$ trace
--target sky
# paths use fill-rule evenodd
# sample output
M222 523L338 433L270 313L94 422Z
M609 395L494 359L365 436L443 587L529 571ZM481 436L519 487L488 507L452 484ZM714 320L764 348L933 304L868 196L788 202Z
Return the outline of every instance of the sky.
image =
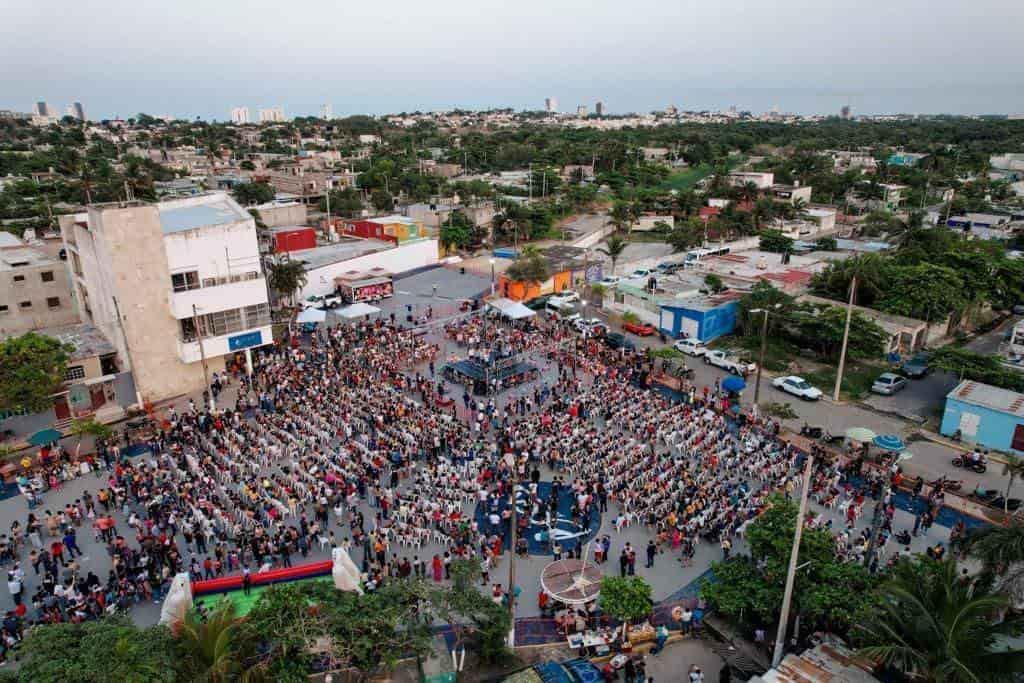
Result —
M773 2L685 0L472 0L271 0L58 0L54 3L0 1L3 33L0 49L0 109L28 111L38 99L62 109L73 100L82 102L90 119L128 117L138 112L224 120L234 106L282 106L287 116L314 115L328 102L336 115L464 108L541 109L546 96L556 98L563 112L603 100L607 113L648 111L674 104L682 109L740 109L832 114L848 103L856 113L1024 113L1024 61L1019 58L1019 32L1024 23L1024 2L1009 0L890 0Z

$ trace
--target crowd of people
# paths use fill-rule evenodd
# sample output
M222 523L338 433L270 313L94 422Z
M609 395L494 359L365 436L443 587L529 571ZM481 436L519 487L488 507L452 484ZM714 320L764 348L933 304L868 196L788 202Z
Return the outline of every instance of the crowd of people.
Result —
M540 382L482 400L463 394L464 414L437 406L436 398L447 390L435 377L435 362L445 342L384 320L317 330L298 344L274 345L256 354L252 376L218 377L218 385L236 382L234 405L215 413L193 403L169 411L152 436L150 454L132 458L102 444L91 465L97 480L96 492L59 506L61 482L90 468L73 464L71 454L58 449L37 475L48 477L46 484L22 486L30 510L24 525L16 519L0 542L0 561L9 567L8 584L16 606L6 636L18 640L23 620L52 623L88 619L147 600L159 602L175 573L188 572L194 581L290 566L296 558L342 546L361 561L363 584L371 591L389 578L415 575L442 582L454 557L479 561L484 582L501 599L506 589L490 582L489 570L511 544L511 507L506 503L518 485L519 533L531 524L553 530L561 495L572 495L570 519L583 528L614 505L614 530L642 524L649 529L648 566L664 551L689 564L699 543L719 544L724 552L764 506L769 492L795 493L802 457L778 438L778 425L770 420L732 420L721 409L725 394L693 389L676 402L643 386L652 366L640 355L609 349L595 339L577 336L565 323L552 328L515 326L477 313L445 327L444 336L476 353L523 354L543 369ZM838 468L822 464L813 478L814 497L825 506L846 510L856 520L871 484L852 486ZM77 535L92 532L111 559L105 579L80 564ZM837 552L856 560L865 543L844 529L836 532ZM561 544L551 535L546 549L554 554L577 553L593 530ZM608 533L594 543L595 559L602 564L613 553ZM28 566L41 577L27 602L22 595ZM622 573L633 572L635 550L626 543ZM541 465L554 471L554 485L541 488ZM527 551L521 532L517 552Z

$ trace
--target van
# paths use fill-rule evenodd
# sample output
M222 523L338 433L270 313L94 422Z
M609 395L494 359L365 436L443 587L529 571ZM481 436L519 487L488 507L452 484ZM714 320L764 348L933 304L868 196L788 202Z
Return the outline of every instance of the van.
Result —
M731 252L730 247L713 247L697 249L687 252L683 263L684 267L694 267L698 265L700 261L708 257L725 255Z

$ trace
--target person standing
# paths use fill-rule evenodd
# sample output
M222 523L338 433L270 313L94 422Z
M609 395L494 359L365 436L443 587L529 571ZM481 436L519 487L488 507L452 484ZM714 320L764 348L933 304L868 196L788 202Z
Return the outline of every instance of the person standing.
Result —
M250 570L248 566L245 566L243 570L242 582L244 595L249 596L251 593L252 580Z
M629 564L629 559L626 547L624 547L621 552L619 557L620 571L620 576L626 578Z
M15 605L21 605L22 603L23 582L16 572L16 570L10 570L7 577L8 587Z
M657 546L652 538L648 543L646 549L646 553L647 561L645 567L648 568L652 568L654 564L655 557L657 553Z

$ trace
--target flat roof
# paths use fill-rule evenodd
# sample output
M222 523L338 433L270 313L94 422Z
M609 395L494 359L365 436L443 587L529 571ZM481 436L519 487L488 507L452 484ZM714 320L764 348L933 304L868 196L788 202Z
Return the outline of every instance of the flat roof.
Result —
M291 251L291 259L303 262L307 271L352 259L364 255L395 248L391 242L373 239L347 239L336 243L304 250Z
M373 217L362 219L363 220L384 225L399 223L410 225L416 224L415 220L405 216L394 214L393 215Z
M51 265L58 264L57 260L37 249L25 246L20 246L0 251L0 270L13 270L26 267Z
M1024 418L1024 394L970 380L964 380L959 384L947 395L947 399L951 398L961 402L987 408L1001 413L1010 414Z
M0 248L4 249L23 246L23 242L18 236L6 231L0 231Z
M72 345L75 349L70 355L70 360L80 360L92 357L116 353L116 349L99 329L89 324L75 324L41 329L38 333L57 339L62 342Z
M172 234L206 227L233 223L250 218L250 215L226 198L195 204L189 204L181 206L170 206L158 205L159 213L163 234Z
M288 232L300 230L315 230L315 228L311 226L299 225L291 225L287 226L280 226L269 228L266 231L273 234L276 233Z

